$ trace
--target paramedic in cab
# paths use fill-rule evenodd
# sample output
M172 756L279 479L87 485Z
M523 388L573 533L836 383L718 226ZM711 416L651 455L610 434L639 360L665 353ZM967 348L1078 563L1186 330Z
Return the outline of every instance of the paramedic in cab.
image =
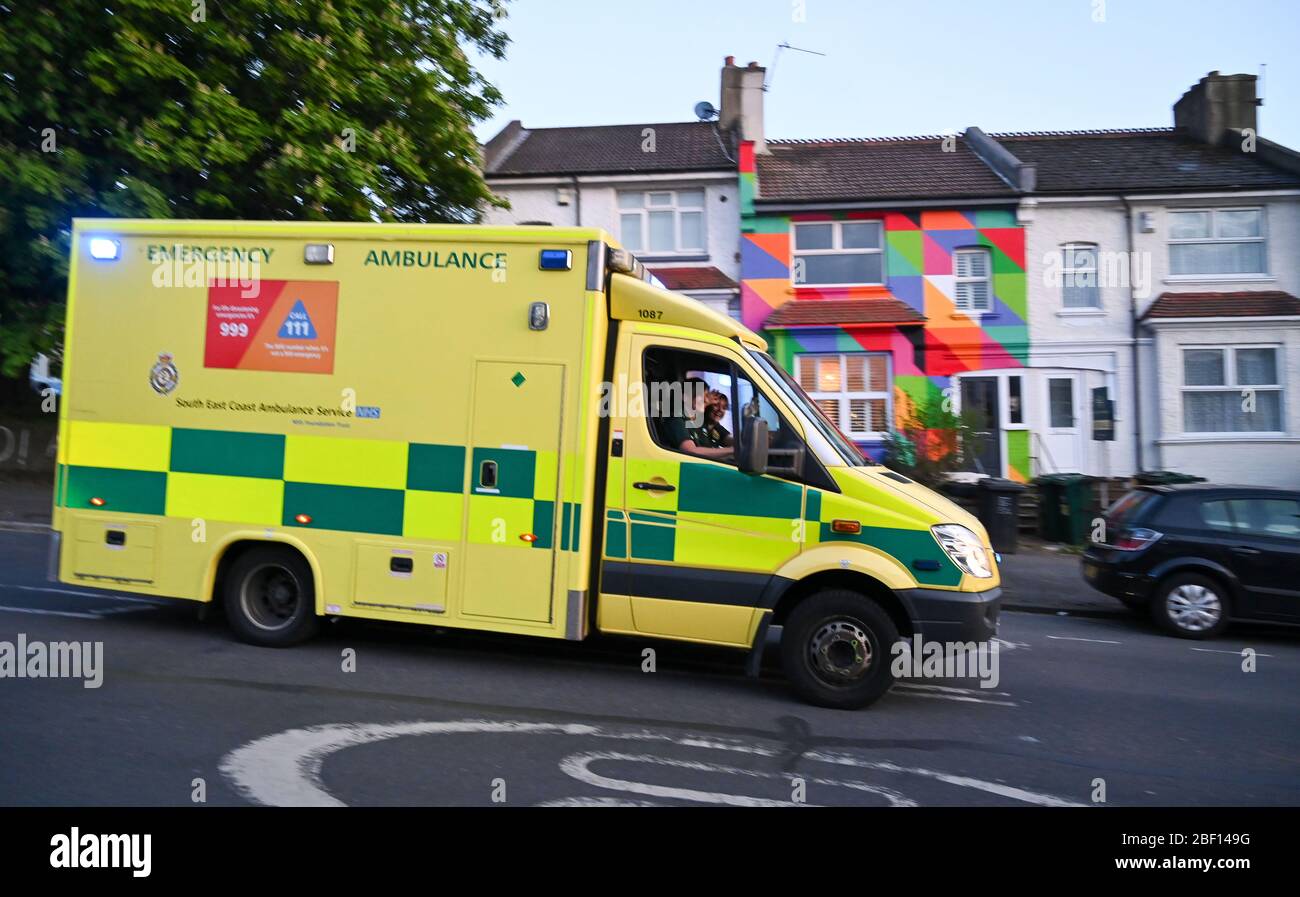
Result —
M725 393L717 390L711 390L707 393L705 405L705 428L710 438L716 445L730 447L735 445L731 434L722 423L728 412L729 400Z
M719 426L714 433L710 433L708 403L711 390L705 381L696 377L691 377L682 382L682 407L684 412L689 407L689 412L669 419L667 423L668 444L683 452L711 460L728 461L732 458L733 448L714 437L718 430L718 436L727 432ZM731 442L728 433L726 441Z

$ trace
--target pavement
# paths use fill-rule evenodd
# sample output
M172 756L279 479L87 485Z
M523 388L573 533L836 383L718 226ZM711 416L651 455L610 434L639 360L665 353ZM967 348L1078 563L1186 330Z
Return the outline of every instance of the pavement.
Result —
M199 622L195 606L46 583L44 535L0 531L0 645L81 641L102 651L94 689L75 678L0 678L1 805L190 805L198 793L208 805L782 805L792 803L867 806L951 805L1036 806L1093 805L1102 786L1107 805L1294 805L1300 802L1300 640L1291 632L1245 627L1209 643L1163 637L1141 620L1007 612L1002 618L995 676L908 679L863 712L831 711L800 704L788 690L771 649L759 679L742 675L742 654L686 645L610 638L574 643L344 620L307 644L281 651L237 643L218 612ZM1245 648L1255 651L1256 672L1242 670ZM653 671L645 671L646 647L655 647Z
M51 517L53 484L52 476L25 472L0 470L0 526L16 524L27 527L48 526Z

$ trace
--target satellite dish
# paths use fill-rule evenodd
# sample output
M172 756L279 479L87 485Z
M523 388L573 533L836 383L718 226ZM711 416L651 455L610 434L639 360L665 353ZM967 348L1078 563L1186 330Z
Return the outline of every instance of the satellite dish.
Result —
M694 106L694 113L700 121L711 121L717 118L719 114L718 110L708 101L701 101Z

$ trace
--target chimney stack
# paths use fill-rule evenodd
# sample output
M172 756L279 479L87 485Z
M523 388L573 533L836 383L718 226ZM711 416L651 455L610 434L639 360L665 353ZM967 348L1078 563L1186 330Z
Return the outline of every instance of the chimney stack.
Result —
M764 135L763 111L764 87L766 69L751 61L746 67L736 66L732 56L727 56L721 74L721 104L719 122L722 129L736 132L741 140L754 142L755 153L767 153Z
M1174 105L1174 124L1179 131L1202 142L1217 145L1223 141L1228 130L1250 129L1257 132L1257 108L1262 102L1256 95L1257 76L1246 74L1223 75L1214 70L1188 90Z

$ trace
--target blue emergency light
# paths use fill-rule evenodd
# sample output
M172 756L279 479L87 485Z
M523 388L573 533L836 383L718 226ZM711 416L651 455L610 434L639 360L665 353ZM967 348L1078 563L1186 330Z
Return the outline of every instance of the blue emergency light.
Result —
M567 249L544 249L540 251L539 266L540 270L561 270L566 271L572 269L572 251Z

